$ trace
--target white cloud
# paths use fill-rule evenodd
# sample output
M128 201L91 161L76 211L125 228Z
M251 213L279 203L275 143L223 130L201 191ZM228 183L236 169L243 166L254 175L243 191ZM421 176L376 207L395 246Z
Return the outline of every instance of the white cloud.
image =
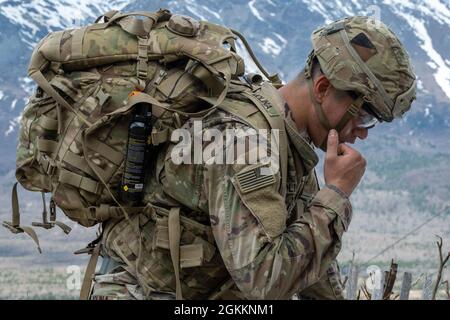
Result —
M255 4L256 0L253 0L249 2L248 5L253 15L259 20L264 22L265 21L262 17L257 9L256 10Z

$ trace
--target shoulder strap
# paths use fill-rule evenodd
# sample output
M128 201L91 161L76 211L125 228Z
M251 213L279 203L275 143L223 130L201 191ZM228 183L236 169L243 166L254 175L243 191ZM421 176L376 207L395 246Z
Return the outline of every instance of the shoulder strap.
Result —
M80 292L80 300L88 300L91 291L93 276L94 276L97 263L101 248L101 243L98 243L94 249L91 254L91 257L88 263L85 273L82 285Z
M287 175L288 153L288 141L286 133L284 120L284 116L280 110L276 106L272 105L272 101L262 100L265 98L263 96L253 93L246 92L242 92L243 96L244 96L253 102L260 112L262 113L269 124L271 129L275 129L279 130L280 137L280 141L278 143L279 151L279 155L281 174L281 193L284 197L286 195L287 185Z
M181 235L180 224L180 208L176 207L172 207L169 213L168 222L169 244L170 253L173 266L175 274L176 282L176 300L182 300L182 292L180 276L180 239Z
M258 129L258 120L262 117L265 119L271 129L278 129L280 134L279 149L280 154L279 156L282 182L281 185L281 194L285 197L287 189L287 175L288 153L288 141L285 124L284 117L280 109L274 106L277 105L283 105L281 100L279 101L275 98L267 99L262 95L257 93L243 91L239 93L253 103L248 103L236 105L236 100L225 99L219 108L234 115L255 128ZM277 90L271 86L270 86L273 90ZM271 93L275 97L274 92ZM271 90L271 89L267 89L264 91Z

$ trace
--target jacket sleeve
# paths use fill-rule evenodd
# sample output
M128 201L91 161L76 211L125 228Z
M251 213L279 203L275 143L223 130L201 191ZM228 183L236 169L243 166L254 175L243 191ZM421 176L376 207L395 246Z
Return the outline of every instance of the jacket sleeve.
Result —
M249 299L288 299L300 291L311 286L322 278L341 249L341 237L350 222L352 210L349 200L333 187L328 186L319 191L304 212L290 225L286 226L286 208L284 199L278 192L280 173L275 174L273 180L267 179L265 184L258 180L253 184L260 187L247 192L240 181L241 177L248 177L247 172L258 169L254 166L242 165L238 167L234 165L208 165L204 171L204 191L207 199L213 233L224 262L239 290ZM270 185L268 181L274 181Z
M328 269L326 273L319 281L315 283L311 286L301 291L298 295L301 300L344 300L342 282L339 268L338 264L335 259Z

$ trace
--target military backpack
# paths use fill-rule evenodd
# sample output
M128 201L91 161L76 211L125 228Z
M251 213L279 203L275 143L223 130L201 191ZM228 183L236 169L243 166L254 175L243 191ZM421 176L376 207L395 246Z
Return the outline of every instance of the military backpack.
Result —
M113 10L99 17L93 25L50 33L38 43L31 57L28 73L38 86L25 108L21 118L16 166L16 179L27 190L41 192L44 204L43 221L32 225L49 229L57 225L69 234L70 228L55 218L57 206L72 220L86 227L114 218L126 217L143 209L134 203L124 202L120 198L129 126L135 107L143 103L151 106L151 113L155 120L148 141L150 146L157 146L169 140L171 132L192 117L201 117L222 103L229 93L244 92L250 97L251 89L243 84L245 68L243 59L236 53L236 40L241 39L255 62L273 85L281 85L278 76L269 76L256 59L244 37L238 32L222 26L180 15L172 15L168 10L162 9L157 12L144 12L122 13ZM12 221L2 223L14 233L28 233L40 248L36 232L30 227L21 225L16 182L12 192ZM45 203L45 193L51 193L49 218ZM265 107L256 99L251 99L263 112ZM256 78L258 83L261 78L246 75L246 79Z

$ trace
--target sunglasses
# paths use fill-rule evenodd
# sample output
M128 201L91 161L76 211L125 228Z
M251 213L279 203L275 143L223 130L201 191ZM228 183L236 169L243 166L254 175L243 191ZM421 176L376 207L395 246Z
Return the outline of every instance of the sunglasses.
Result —
M375 125L379 123L379 121L376 116L373 110L375 110L374 109L373 105L366 101L365 101L362 106L357 116L357 128L360 129L370 129L374 127ZM355 100L358 98L359 94L353 91L348 91L349 95Z
M375 116L367 111L371 109L369 107L365 106L366 104L371 105L367 103L364 103L357 117L357 128L362 129L370 129L374 127L375 125L379 123L378 119Z

